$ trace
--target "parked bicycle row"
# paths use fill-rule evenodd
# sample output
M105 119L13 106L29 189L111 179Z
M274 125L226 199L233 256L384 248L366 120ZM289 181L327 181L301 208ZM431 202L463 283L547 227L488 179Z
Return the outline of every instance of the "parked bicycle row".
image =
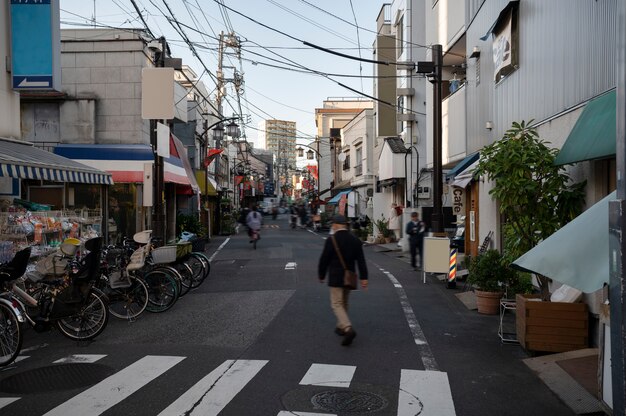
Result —
M150 230L135 234L132 240L125 239L121 245L103 247L102 238L92 238L83 244L77 239L65 239L56 252L38 260L33 270L27 270L30 259L30 247L17 252L11 261L0 265L0 367L11 363L19 354L23 338L22 325L29 324L38 332L43 332L55 326L68 338L76 340L92 340L105 329L110 315L116 318L133 321L146 311L156 313L168 311L181 296L200 286L210 273L210 261L204 253L191 251L191 244L182 244L155 248Z

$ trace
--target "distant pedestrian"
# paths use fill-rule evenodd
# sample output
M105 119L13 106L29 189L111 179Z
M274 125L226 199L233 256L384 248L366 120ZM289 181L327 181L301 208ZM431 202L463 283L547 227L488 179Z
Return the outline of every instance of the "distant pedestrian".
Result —
M335 215L332 219L332 229L334 233L327 238L323 251L319 260L318 273L320 283L324 282L328 270L331 306L337 320L335 329L335 333L343 336L342 345L347 346L351 344L356 335L348 315L348 305L350 289L344 287L344 267L356 273L355 263L358 264L360 282L363 289L368 289L368 272L361 241L347 230L347 218L342 215Z
M411 265L414 269L418 268L416 261L416 255L419 250L420 262L419 268L421 268L423 264L423 242L425 230L425 223L419 220L419 214L416 212L412 212L411 217L411 221L407 223L405 231L409 238L411 261Z
M252 211L249 212L246 219L246 223L248 227L248 234L251 238L250 243L254 242L255 233L257 239L260 239L260 231L262 223L262 215L257 211L257 207L253 205Z
M390 229L393 233L397 241L401 238L402 217L402 207L398 206L396 203L392 203L389 213L388 225L389 231Z

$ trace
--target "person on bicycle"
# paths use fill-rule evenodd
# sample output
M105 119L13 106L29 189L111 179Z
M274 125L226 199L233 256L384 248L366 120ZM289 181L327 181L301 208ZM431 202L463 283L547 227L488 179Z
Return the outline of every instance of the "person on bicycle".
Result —
M257 207L253 206L251 211L247 214L246 223L248 227L248 232L251 239L250 242L252 244L254 235L256 233L258 239L260 239L260 234L259 232L261 228L262 219L262 215L257 211Z

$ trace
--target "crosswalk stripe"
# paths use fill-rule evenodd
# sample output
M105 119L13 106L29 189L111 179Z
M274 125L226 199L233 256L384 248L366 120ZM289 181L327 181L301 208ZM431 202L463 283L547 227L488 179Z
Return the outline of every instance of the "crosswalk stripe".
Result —
M342 387L349 388L351 382L357 367L354 366L321 364L312 364L308 371L300 382L300 385L314 385L319 386Z
M106 355L96 354L74 354L76 355L71 355L67 357L62 358L53 362L54 364L61 363L93 363L107 356Z
M300 412L286 411L280 411L277 416L336 416L335 414L321 413Z
M2 397L0 397L0 409L20 399L21 398Z
M166 356L152 356L148 355L83 392L48 412L45 416L81 416L88 415L93 416L101 414L131 395L154 379L182 361L186 357Z
M455 411L448 379L447 374L443 372L433 371L406 370L402 368L401 373L400 388L398 400L398 416L413 416L418 414L421 416L455 416Z
M236 395L268 362L264 360L227 360L197 383L163 411L158 416L210 416L219 414Z

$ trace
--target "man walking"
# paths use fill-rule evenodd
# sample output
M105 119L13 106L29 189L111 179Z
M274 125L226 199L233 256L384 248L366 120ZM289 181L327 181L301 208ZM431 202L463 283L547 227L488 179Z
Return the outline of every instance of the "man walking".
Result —
M342 345L349 346L357 335L347 314L350 289L344 287L344 268L356 273L355 262L358 266L361 286L364 290L368 288L368 272L363 252L361 241L347 230L347 218L342 215L335 215L332 219L332 227L333 234L327 238L322 254L319 260L318 273L320 283L324 282L328 270L331 306L337 320L335 332L343 336Z
M411 261L411 266L417 271L416 257L417 251L419 251L420 259L420 268L422 267L423 261L423 241L425 228L425 224L423 221L419 221L419 216L417 212L411 212L411 221L407 225L405 231L409 238Z

